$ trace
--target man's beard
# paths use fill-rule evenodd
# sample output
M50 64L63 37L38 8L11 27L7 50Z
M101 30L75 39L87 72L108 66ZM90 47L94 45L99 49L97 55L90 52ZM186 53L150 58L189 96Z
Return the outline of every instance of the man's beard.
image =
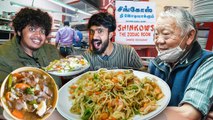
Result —
M102 43L102 41L98 39L93 39L92 42L93 52L96 54L100 54L104 53L109 44L109 40L106 40L106 41ZM97 49L99 48L96 48L94 44L96 42L97 42L96 45L98 43L100 46L102 44L101 48Z

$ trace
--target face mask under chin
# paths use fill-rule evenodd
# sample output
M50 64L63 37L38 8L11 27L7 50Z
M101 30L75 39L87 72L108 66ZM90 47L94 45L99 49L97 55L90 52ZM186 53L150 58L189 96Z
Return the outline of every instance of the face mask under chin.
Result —
M184 39L186 37L184 36L180 43L177 47L173 48L163 51L162 52L158 51L158 56L161 60L166 62L169 63L174 63L176 62L180 59L181 55L182 57L185 51L185 47L183 50L180 46L180 45Z
M177 62L177 61L183 54L185 50L186 49L182 50L179 46L176 47L171 49L161 52L160 51L158 57L163 61L170 63L172 63Z

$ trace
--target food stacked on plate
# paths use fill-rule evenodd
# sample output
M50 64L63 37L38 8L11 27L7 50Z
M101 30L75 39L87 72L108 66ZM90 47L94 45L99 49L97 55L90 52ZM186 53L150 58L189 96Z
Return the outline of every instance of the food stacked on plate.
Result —
M69 72L73 71L78 70L86 66L87 64L88 66L88 63L86 59L84 57L80 56L68 56L68 57L60 59L61 60L55 60L48 65L48 66L43 69L46 71L51 72L55 72L62 73Z
M1 101L3 105L5 111L14 119L34 120L41 119L45 119L52 113L55 108L58 98L58 93L57 86L52 77L41 69L30 67L24 67L16 70L9 74L4 81L1 88Z
M133 70L114 71L110 71L104 69L94 72L89 72L83 75L76 83L71 85L69 88L70 97L73 103L70 109L70 112L81 115L82 120L124 120L133 118L133 116L138 115L144 115L149 113L155 110L159 107L157 101L164 97L164 95L162 92L155 79L147 77L141 79L134 75Z

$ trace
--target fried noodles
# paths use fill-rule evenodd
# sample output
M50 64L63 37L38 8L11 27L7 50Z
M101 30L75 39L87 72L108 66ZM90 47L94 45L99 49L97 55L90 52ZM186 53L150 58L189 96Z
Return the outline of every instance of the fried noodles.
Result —
M153 78L145 77L141 79L134 75L133 70L115 71L109 71L105 69L102 69L96 72L89 72L85 74L74 84L70 86L70 97L73 101L73 105L70 109L70 112L81 115L81 119L86 120L116 120L131 119L138 114L143 115L147 114L152 111L154 111L158 106L156 102L164 96L160 88L156 82Z

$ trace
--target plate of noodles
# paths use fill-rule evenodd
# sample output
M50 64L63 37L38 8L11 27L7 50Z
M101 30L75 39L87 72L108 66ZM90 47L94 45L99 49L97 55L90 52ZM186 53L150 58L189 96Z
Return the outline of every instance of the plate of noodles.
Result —
M96 120L101 119L118 120L122 119L129 120L145 120L153 118L164 110L168 104L170 100L171 94L169 86L161 79L153 75L141 71L129 70L118 69L114 70L100 69L97 71L89 71L71 80L62 87L59 91L59 100L57 105L57 109L60 114L67 119L78 120Z
M82 56L78 55L74 56L75 55L71 55L64 58L63 58L59 60L55 60L51 62L50 63L49 65L43 68L44 70L53 75L60 76L69 76L78 74L84 71L89 68L90 65L86 59Z
M58 100L58 88L54 80L49 74L42 70L38 68L30 67L22 67L15 70L8 75L3 82L1 86L0 99L1 97L1 103L4 109L4 113L3 114L6 119L23 120L42 120L46 119L51 115L55 108Z

